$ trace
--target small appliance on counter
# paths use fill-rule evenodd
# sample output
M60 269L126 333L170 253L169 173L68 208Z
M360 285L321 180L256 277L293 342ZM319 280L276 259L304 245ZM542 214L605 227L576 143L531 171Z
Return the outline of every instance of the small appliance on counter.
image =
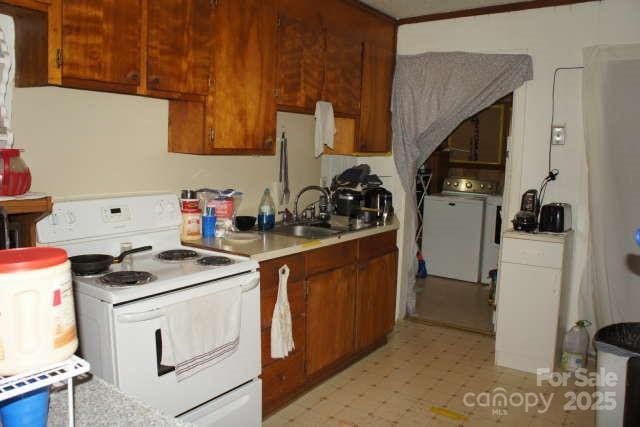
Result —
M538 201L538 191L534 189L529 189L523 195L521 201L521 210L517 212L512 222L515 230L527 232L535 232L538 228L537 216L539 210Z
M333 206L335 206L335 214L344 216L355 217L359 211L362 205L362 192L353 189L345 188L340 188L333 192Z
M364 208L373 209L377 211L376 219L385 222L393 216L393 212L392 193L382 187L375 186L373 187L368 187L363 191L364 201Z
M572 226L572 212L570 204L555 202L542 206L540 213L540 219L539 230L543 232L562 233L571 230Z

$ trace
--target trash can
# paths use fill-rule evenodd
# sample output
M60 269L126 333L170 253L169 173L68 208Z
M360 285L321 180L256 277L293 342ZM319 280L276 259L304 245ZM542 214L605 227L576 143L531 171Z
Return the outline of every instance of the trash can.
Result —
M616 402L616 407L612 409L598 408L596 415L596 427L628 427L640 425L640 364L640 322L614 324L601 328L594 337L595 346L597 350L597 366L600 377L597 388L599 396L606 397L608 392ZM617 381L603 381L610 372L616 373ZM606 400L602 401L606 404Z

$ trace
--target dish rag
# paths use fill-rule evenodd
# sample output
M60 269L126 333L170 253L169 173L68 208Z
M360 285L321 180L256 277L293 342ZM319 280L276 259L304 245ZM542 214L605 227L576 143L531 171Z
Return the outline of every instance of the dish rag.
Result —
M287 292L287 284L290 271L288 266L284 265L279 270L279 279L277 300L274 309L271 325L271 358L282 358L287 357L289 353L295 348L292 331L292 323L290 307Z
M336 132L334 114L331 102L319 101L316 104L315 115L316 123L315 121L314 150L315 157L319 157L323 153L324 145L328 146L330 148L334 148L334 136Z
M240 339L242 291L240 286L227 290L171 305L164 309L164 315L161 320L162 348L161 364L168 366L175 366L176 381L181 381L209 367L222 361L234 353L238 348Z

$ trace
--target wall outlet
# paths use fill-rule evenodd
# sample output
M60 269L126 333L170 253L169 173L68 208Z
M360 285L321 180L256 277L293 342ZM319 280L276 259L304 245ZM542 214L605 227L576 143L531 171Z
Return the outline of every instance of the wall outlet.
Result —
M552 128L552 133L551 144L554 145L565 145L566 141L566 127L563 125L553 125Z

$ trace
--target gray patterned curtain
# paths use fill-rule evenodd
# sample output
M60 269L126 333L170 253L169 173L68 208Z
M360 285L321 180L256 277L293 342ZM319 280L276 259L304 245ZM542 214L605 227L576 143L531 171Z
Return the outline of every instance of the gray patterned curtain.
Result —
M400 180L407 194L415 195L415 178L418 168L440 144L462 121L488 107L495 101L512 92L532 77L532 61L530 55L486 54L455 52L397 56L393 85L392 106L393 155ZM405 240L403 244L405 266L408 272L408 283L403 283L400 295L401 318L406 312L413 314L415 307L415 274L417 266L414 256L418 249L414 240L417 224L417 218L415 198L411 197L406 209Z

